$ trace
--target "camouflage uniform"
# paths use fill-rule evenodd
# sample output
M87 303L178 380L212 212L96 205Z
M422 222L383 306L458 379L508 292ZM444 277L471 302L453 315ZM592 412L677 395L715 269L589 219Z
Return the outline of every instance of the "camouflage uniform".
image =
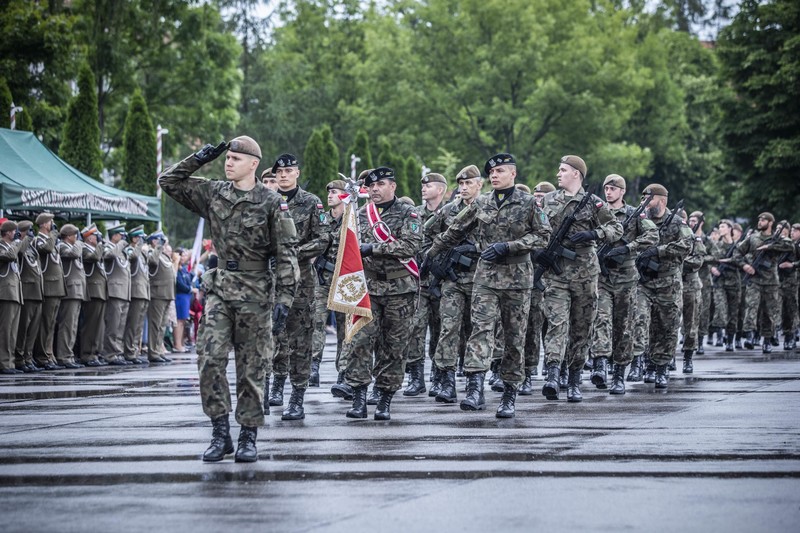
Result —
M700 272L706 252L702 237L693 236L691 250L683 262L682 273L682 315L684 342L683 347L684 351L695 351L698 347L698 332L701 308L700 300L702 288L702 283L700 277Z
M786 339L794 336L794 331L797 326L798 310L798 276L797 269L800 264L800 243L796 241L793 245L793 250L785 253L785 260L795 265L790 269L779 269L779 278L782 301L781 310L781 329Z
M377 206L382 220L395 238L395 242L380 243L373 234L368 221L366 205L359 210L360 243L373 243L373 253L363 261L370 298L373 320L357 332L351 343L345 345L343 357L346 361L345 382L353 388L367 386L375 377L375 388L393 394L403 385L405 364L402 347L408 343L410 333L409 322L413 319L418 287L417 279L397 260L415 258L422 240L422 230L418 215L412 206L395 199L385 205Z
M714 311L712 323L712 327L720 331L724 328L726 336L732 344L734 334L738 329L742 294L741 287L741 274L738 266L734 263L729 263L727 267L723 267L724 263L718 261L726 257L730 249L736 247L736 243L732 241L728 244L721 240L712 248L712 256L711 265L722 270L721 276L712 282L714 297Z
M337 258L341 228L342 216L335 218L330 212L325 213L327 223L329 227L330 242L326 250L321 253L319 261L319 268L315 268L318 275L314 278L323 283L315 283L314 328L312 342L312 360L318 364L321 362L325 345L326 335L325 325L329 312L327 304L334 269ZM336 367L337 371L342 371L346 365L341 364L342 345L344 338L344 314L335 312L337 338Z
M206 304L197 339L198 364L203 411L214 420L231 412L230 390L226 374L230 348L234 348L236 371L236 419L243 427L261 426L264 421L263 401L265 373L272 362L271 318L274 301L291 306L298 275L295 247L296 233L286 205L277 194L257 182L251 191L237 191L230 182L190 177L201 165L192 155L163 172L159 179L160 187L180 204L206 219L219 256L219 267L203 274L203 284L206 291ZM267 263L270 257L276 257L274 282Z
M43 279L40 267L38 253L35 247L35 242L39 236L35 239L28 238L29 244L22 249L20 253L22 292L24 303L22 307L16 341L15 365L19 368L33 364L33 350L41 319L43 296Z
M709 239L707 235L701 235L699 238L705 250L705 253L702 258L703 263L698 273L702 288L699 297L698 343L702 342L702 339L710 334L709 329L714 298L713 295L711 269L713 258L714 243Z
M83 304L82 313L82 323L80 331L81 363L96 362L103 349L103 340L105 332L104 319L106 304L108 295L106 274L103 266L104 250L103 243L99 242L94 247L84 243L82 260L86 277L86 299Z
M621 265L613 261L608 261L608 276L600 275L598 289L597 317L594 325L592 349L594 357L604 357L618 365L627 366L632 361L634 348L631 324L634 318L636 288L639 276L635 266L636 252L659 243L658 228L642 213L641 217L630 222L626 233L621 241L615 242L613 246L626 246L630 251ZM624 205L619 208L609 208L612 215L621 223L636 209L632 206Z
M638 295L637 309L649 317L649 327L647 352L652 365L661 366L670 363L677 347L678 329L680 324L682 284L681 279L682 263L691 250L693 237L690 228L678 217L673 217L669 227L662 227L670 214L670 210L666 208L663 216L651 219L659 229L660 241L656 258L660 264L660 268L653 278L642 278Z
M282 384L288 374L292 386L299 389L306 389L311 370L312 350L312 340L314 329L314 303L315 287L318 283L312 264L313 260L325 250L328 244L330 227L321 202L318 197L298 187L293 194L279 191L288 206L288 211L294 223L298 241L297 260L300 271L300 279L288 317L286 329L276 336L276 351L272 370L278 383Z
M464 370L468 374L484 373L490 368L497 320L502 322L506 347L500 367L500 375L505 383L516 390L525 378L523 353L533 278L533 267L529 253L535 248L545 246L551 231L550 225L532 195L512 189L498 207L496 192L482 194L458 214L446 232L437 237L429 252L431 257L459 244L469 236L473 236L479 253L495 243L508 243L508 255L498 257L496 261L479 259L475 274L471 305L472 333L469 338L465 355Z
M104 259L108 282L108 298L105 315L105 326L106 332L104 346L104 351L106 359L122 357L124 350L123 339L131 298L131 286L130 257L133 250L123 238L115 244L108 242L107 247L107 252Z
M592 338L592 325L596 317L599 267L596 252L595 243L591 241L577 245L570 242L569 237L580 231L594 230L603 241L614 242L622 238L622 226L600 198L594 196L581 212L576 214L576 219L562 245L566 248L574 250L577 256L574 262L561 258L562 275L557 275L550 269L545 275L546 289L544 293L545 310L549 328L545 339L546 365L561 364L562 358L572 370L582 369L588 356L589 344ZM574 210L586 193L582 188L573 196L568 196L563 189L547 194L544 199L544 210L555 232L565 218Z
M39 326L38 337L34 346L34 359L39 365L55 364L54 337L57 315L61 299L66 295L65 282L61 259L56 247L58 233L55 229L48 234L39 233L36 238L35 245L39 255L40 266L43 277L43 298L41 322Z

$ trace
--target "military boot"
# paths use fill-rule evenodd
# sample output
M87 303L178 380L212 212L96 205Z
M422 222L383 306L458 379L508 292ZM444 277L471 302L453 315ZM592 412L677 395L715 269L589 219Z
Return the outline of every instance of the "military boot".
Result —
M723 346L723 342L722 331L720 330L717 334L715 344L713 344L717 347L721 347Z
M711 347L714 343L714 334L720 335L722 333L716 328L712 327L710 328L709 329L709 334L707 340L707 344ZM700 340L700 344L702 344L702 337Z
M372 405L377 405L380 395L377 389L373 386L372 390L367 398L367 405L374 406Z
M484 386L485 372L467 373L467 379L466 398L460 402L460 406L461 410L468 411L475 411L485 409Z
M515 403L517 392L516 388L513 385L506 383L504 389L500 404L496 412L496 418L513 418L515 415Z
M351 418L362 419L367 418L367 385L363 385L353 388L353 401L352 408L346 412L346 417Z
M666 389L668 382L668 365L655 365L655 376L654 380L656 389Z
M726 335L725 344L725 351L728 352L733 352L734 350L734 334L728 334Z
M500 360L492 360L490 366L490 371L491 373L487 383L491 386L500 379L499 372Z
M764 341L762 345L762 353L764 354L768 354L772 353L772 346L768 339L764 338Z
M756 336L756 331L749 331L744 334L744 346L746 350L751 350L756 347L756 342L754 337Z
M568 374L567 401L573 403L581 402L583 398L579 387L582 368L578 367L579 368L569 368Z
M632 361L630 370L627 377L627 382L638 382L642 381L643 373L643 355L634 356Z
M704 336L700 336L698 339L698 346L696 352L699 355L703 355L705 354L703 341L704 340ZM718 339L722 339L722 332L718 333Z
M300 420L305 418L303 405L305 389L292 386L292 391L287 408L283 411L281 419L289 421L294 420Z
M655 377L656 365L651 362L647 362L645 373L643 379L644 383L655 383Z
M588 356L584 364L583 369L584 370L591 372L594 368L595 358L590 356L589 358Z
M455 403L457 400L457 395L455 379L455 371L451 370L440 370L440 391L435 399L437 402L448 403Z
M257 427L245 426L241 426L238 442L238 446L235 455L235 462L243 462L250 463L258 461L258 455L256 446L257 434Z
M270 406L282 406L284 402L284 387L286 380L286 376L280 376L274 375L268 402Z
M428 393L428 397L436 397L441 391L441 382L444 372L443 370L439 370L437 366L433 363L431 367L431 387Z
M542 391L542 395L546 397L549 400L558 400L560 387L559 380L559 364L555 362L551 362L546 367L546 372L544 377L545 381Z
M498 369L497 374L498 378L491 385L491 390L495 392L503 392L505 388L505 384L504 380L500 377L500 373L499 368L500 363L498 360Z
M308 381L308 387L320 387L320 377L319 372L320 366L320 362L312 360L311 365L311 370Z
M795 339L793 334L785 334L784 337L784 350L788 351L793 350L795 349L796 345Z
M523 382L518 391L518 394L526 396L533 394L532 382L532 378L535 369L526 369L526 376Z
M204 453L202 458L204 462L217 462L223 460L225 455L233 453L234 449L230 434L229 415L224 415L219 417L212 419L212 438L210 446Z
M410 364L408 385L402 394L405 396L416 396L427 391L424 380L424 359Z
M456 377L464 377L464 356L459 354L456 372Z
M390 406L394 393L394 392L387 391L379 389L380 397L378 401L374 415L374 420L391 420L390 411Z
M625 365L617 364L613 364L613 371L611 385L609 392L609 394L618 395L625 395Z
M778 347L780 344L779 340L777 336L778 335L774 335L769 339L769 343L774 347ZM766 336L765 338L765 343L766 341Z
M683 359L683 364L682 373L687 374L693 374L693 364L692 357L693 359L693 354L692 350L684 350Z
M560 389L565 391L568 387L568 370L566 360L563 360L560 367L559 381Z
M592 367L591 382L595 385L597 389L607 389L607 375L608 359L605 357L595 357Z
M270 383L269 376L268 375L265 382L263 402L263 411L265 415L270 415L269 397Z
M674 371L677 369L676 362L676 358L674 354L673 354L672 358L669 364L668 365L668 369L672 371Z
M335 397L344 399L349 401L353 399L353 388L347 384L344 380L344 371L338 373L337 382L331 388L331 394Z
M735 342L735 349L737 350L741 350L743 349L743 345L742 338L741 334L737 333L736 335Z

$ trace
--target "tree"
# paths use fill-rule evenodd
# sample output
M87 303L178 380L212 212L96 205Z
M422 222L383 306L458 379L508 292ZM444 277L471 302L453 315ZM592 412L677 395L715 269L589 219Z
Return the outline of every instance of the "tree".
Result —
M10 120L7 119L10 108L13 100L11 92L5 79L0 76L0 127L8 128L10 124Z
M152 196L156 193L157 152L156 139L156 133L143 96L141 90L137 88L132 96L125 122L123 141L123 169L121 187L124 190Z
M87 63L83 63L79 71L78 86L79 92L70 102L67 112L67 119L64 125L60 155L63 159L82 172L101 182L102 162L102 155L100 147L100 129L98 123L98 110L94 74Z
M17 113L16 118L16 129L22 131L33 131L32 119L30 114L27 109L23 107L22 111Z
M331 149L330 128L326 125L313 131L306 145L303 158L303 168L301 181L309 180L305 188L322 199L326 196L326 187L329 182L336 179L338 164L338 151L335 146ZM328 136L328 142L325 141Z
M772 211L777 218L797 218L800 214L797 199L800 195L800 181L796 178L800 172L800 86L797 82L797 74L800 70L800 4L791 0L774 0L768 3L745 0L731 25L721 31L718 46L722 79L734 93L724 100L722 129L733 171L731 179L733 205L742 213L754 216L763 211Z
M409 156L405 162L405 173L409 191L409 195L418 205L421 201L421 185L420 181L421 177L421 166L414 156Z
M356 178L362 170L374 168L370 148L369 139L365 131L360 129L357 132L352 146L344 154L344 163L347 169L350 169L351 161L351 157L353 154L360 159L356 166Z

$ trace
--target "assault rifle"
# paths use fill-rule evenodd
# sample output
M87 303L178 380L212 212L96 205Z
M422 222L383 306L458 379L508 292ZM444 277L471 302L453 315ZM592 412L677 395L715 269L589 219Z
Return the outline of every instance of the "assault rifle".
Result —
M466 255L467 251L476 249L473 242L466 241L461 244L445 252L440 254L435 258L431 260L430 268L431 280L429 287L429 293L435 298L441 298L441 284L446 278L454 282L458 280L457 269L468 270L476 260Z
M751 265L757 272L753 275L746 273L742 281L744 285L749 285L751 280L754 275L758 275L758 271L762 269L766 270L772 268L772 262L768 261L765 256L769 250L764 249L759 251L756 255ZM783 224L778 224L775 231L772 236L765 240L761 245L769 245L775 243L780 237L783 228Z
M745 233L742 234L738 241L732 243L725 256L723 259L731 259L738 246L752 234L752 228ZM712 272L712 285L716 287L718 281L726 271L733 267L727 262L719 262L717 269L720 274L716 277Z
M549 242L546 248L541 251L537 256L537 266L534 272L534 287L543 292L545 289L545 284L540 280L548 269L552 270L556 275L562 274L563 270L559 263L561 257L574 261L577 256L576 252L564 247L562 243L576 219L576 214L583 210L592 197L594 188L588 190L573 211L563 219L557 231L552 234Z
M648 258L644 261L638 259L636 264L641 278L645 280L653 279L660 269L661 263L656 259ZM682 198L672 210L660 227L658 231L660 236L671 223L679 210L683 209L684 201Z
M607 277L609 273L607 262L616 263L617 267L625 262L629 253L607 257L609 252L614 248L614 243L605 242L599 250L597 254L602 275ZM624 236L628 233L628 228L631 222L639 218L653 198L654 194L647 194L638 207L628 215L622 223L623 232L621 240L624 246L631 242Z

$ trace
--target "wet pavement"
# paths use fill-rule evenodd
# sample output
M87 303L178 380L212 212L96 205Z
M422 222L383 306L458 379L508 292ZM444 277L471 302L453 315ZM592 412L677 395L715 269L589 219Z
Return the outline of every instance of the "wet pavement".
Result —
M349 403L332 397L328 389L335 380L332 345L328 344L322 367L322 387L307 392L305 421L281 422L279 408L274 408L258 439L260 462L203 464L199 459L210 439L210 425L201 410L194 354L177 355L168 366L89 369L1 377L0 384L0 496L3 502L2 531L126 531L146 529L203 532L234 526L243 530L314 531L511 531L573 527L584 530L721 531L797 531L800 520L800 355L777 350L768 357L754 351L730 354L708 347L706 356L696 356L693 376L673 372L668 391L655 391L652 384L628 384L628 394L615 398L583 381L583 403L547 402L540 394L518 398L516 419L498 420L493 416L501 395L487 390L487 411L467 413L424 397L394 397L391 422L345 419Z

